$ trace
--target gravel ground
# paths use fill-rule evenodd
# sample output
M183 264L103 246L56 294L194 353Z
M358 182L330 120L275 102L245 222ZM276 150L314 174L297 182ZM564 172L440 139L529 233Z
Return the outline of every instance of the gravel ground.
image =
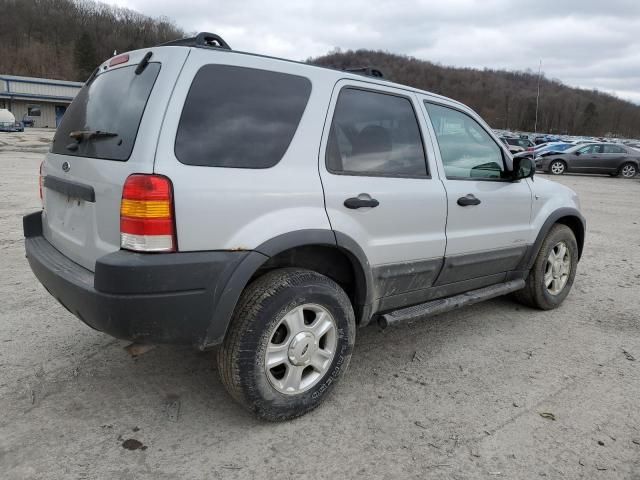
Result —
M124 351L125 343L89 329L58 305L34 278L24 257L21 216L39 208L37 170L50 132L31 130L24 134L0 135L0 368L0 476L4 479L103 478L107 479L388 478L443 479L484 478L640 479L640 181L592 176L563 176L558 180L579 192L588 222L587 244L573 290L561 308L550 312L530 310L505 299L497 299L422 322L382 331L373 326L359 331L350 370L324 405L309 415L289 423L269 424L257 421L234 404L219 382L211 354L163 345L134 360ZM131 439L141 442L141 449L127 450L122 444Z

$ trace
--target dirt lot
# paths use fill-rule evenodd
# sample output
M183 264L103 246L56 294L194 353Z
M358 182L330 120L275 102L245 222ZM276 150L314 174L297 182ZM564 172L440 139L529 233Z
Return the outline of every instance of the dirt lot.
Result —
M291 423L269 424L256 421L233 403L218 380L211 354L185 348L159 347L134 361L122 348L127 344L87 328L54 301L35 280L24 257L21 216L39 208L37 173L44 149L39 138L49 138L51 133L31 130L24 134L0 135L0 341L0 475L3 479L42 478L174 479L227 478L438 478L531 478L640 479L640 181L591 176L564 176L558 180L579 192L588 222L587 245L572 294L560 309L550 312L533 311L502 298L425 321L383 331L374 326L359 331L350 370L330 398L316 411ZM131 451L122 446L126 439L137 439L145 447Z

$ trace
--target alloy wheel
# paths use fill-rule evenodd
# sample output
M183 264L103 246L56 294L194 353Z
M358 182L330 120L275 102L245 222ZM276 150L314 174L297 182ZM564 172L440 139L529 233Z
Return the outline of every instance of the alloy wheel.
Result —
M629 164L622 166L621 172L622 176L626 178L633 178L636 174L636 167L633 165Z
M565 166L563 162L557 161L555 162L554 162L550 165L550 169L552 173L558 175L562 174L565 170Z
M569 249L564 241L558 243L550 250L545 267L544 282L545 286L550 294L557 295L563 290L567 283L571 270L571 254Z
M321 380L331 365L336 352L337 342L337 329L335 320L327 310L319 305L313 304L305 304L295 308L284 315L272 331L265 353L265 368L268 380L275 389L281 393L295 395L308 390Z

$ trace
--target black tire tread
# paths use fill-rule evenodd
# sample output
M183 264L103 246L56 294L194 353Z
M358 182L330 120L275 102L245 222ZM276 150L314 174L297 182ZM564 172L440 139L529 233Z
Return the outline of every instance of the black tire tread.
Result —
M524 288L514 293L514 296L517 301L532 308L547 310L557 307L560 304L552 305L545 299L538 277L535 272L540 271L540 264L546 261L548 244L550 239L560 234L568 236L575 243L576 248L572 255L577 255L577 245L573 231L567 226L563 224L556 224L550 229L541 246L533 266L526 279ZM573 274L575 276L575 267Z
M251 326L252 321L258 313L262 303L269 297L275 295L280 289L304 284L310 281L319 281L334 289L336 296L351 307L350 302L346 294L339 285L329 278L314 271L296 268L284 268L271 271L259 277L248 285L243 292L234 312L230 326L224 341L217 353L217 360L219 375L223 384L231 396L244 408L255 412L242 390L242 382L243 372L238 367L238 346L240 342L240 338ZM312 405L307 408L285 416L269 415L261 412L260 418L275 422L289 420L303 415L319 406L320 402ZM343 367L346 369L348 363Z

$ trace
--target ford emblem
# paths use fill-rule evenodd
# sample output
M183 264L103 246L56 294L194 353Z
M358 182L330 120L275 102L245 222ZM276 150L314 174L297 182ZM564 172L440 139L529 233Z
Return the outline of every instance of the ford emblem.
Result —
M62 170L65 172L69 172L70 170L70 166L69 162L65 161L62 165Z

